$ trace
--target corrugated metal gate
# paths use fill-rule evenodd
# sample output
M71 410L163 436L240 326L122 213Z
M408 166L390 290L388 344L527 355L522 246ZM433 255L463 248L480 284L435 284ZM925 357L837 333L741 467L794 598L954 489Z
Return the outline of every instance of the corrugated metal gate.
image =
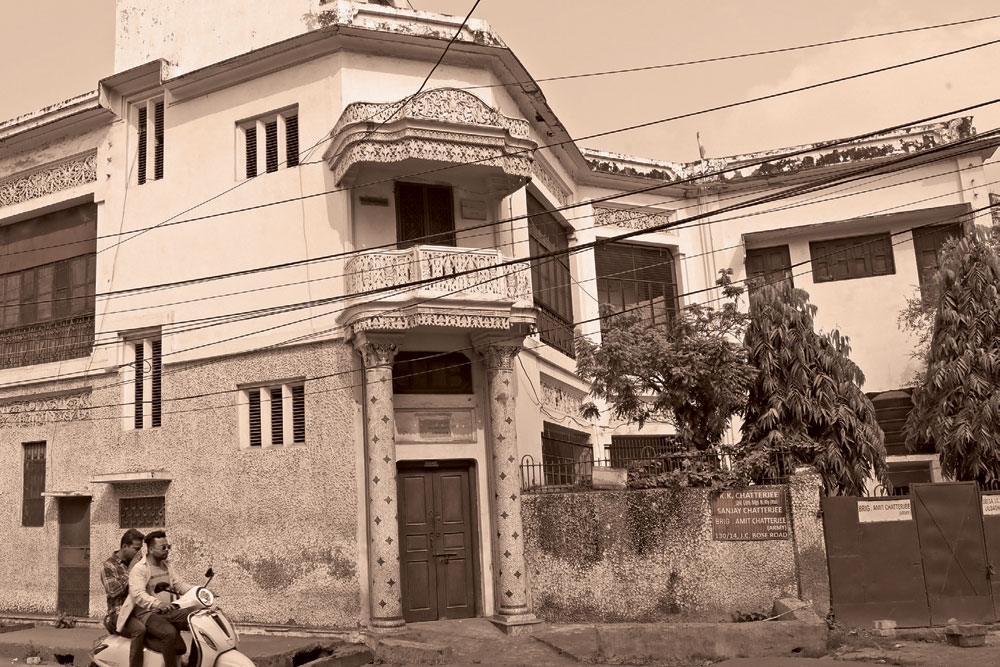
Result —
M824 528L828 555L832 610L838 621L851 626L870 627L872 620L893 619L902 627L944 625L951 617L963 622L991 622L999 618L995 601L1000 601L1000 577L993 577L989 554L1000 558L1000 494L981 494L974 482L912 484L910 496L877 498L831 497L823 499ZM984 501L988 508L997 499L997 515L983 514Z

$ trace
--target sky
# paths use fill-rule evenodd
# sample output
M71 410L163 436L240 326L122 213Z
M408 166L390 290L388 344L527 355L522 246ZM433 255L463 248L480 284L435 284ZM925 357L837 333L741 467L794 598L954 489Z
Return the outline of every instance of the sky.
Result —
M1000 18L967 25L724 62L540 84L552 108L581 146L679 162L698 160L697 131L710 158L845 137L1000 97L1000 78L996 73L1000 44L847 83L593 139L579 139L587 135L748 99L931 55L1000 38ZM535 78L653 65L793 46L1000 14L996 0L965 0L951 3L927 0L714 0L699 3L653 0L482 0L473 17L487 20ZM0 119L9 119L95 88L99 79L113 73L114 0L35 0L31 4L2 0L4 7L0 33L0 88ZM464 16L473 0L409 0L417 9ZM975 111L975 126L981 131L1000 126L999 104ZM208 0L229 3L245 12L247 0ZM258 3L307 0L251 0Z

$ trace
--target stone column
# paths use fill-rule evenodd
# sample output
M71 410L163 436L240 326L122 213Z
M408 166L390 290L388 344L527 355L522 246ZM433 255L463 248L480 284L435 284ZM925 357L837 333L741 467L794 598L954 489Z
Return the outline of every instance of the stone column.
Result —
M364 367L366 430L369 557L369 572L371 576L371 625L376 628L390 628L404 625L400 584L400 563L398 539L398 508L392 382L392 365L397 349L393 340L370 337L359 337L354 344L362 355Z
M484 359L488 376L489 436L492 457L493 523L495 530L496 577L495 584L498 619L507 629L536 621L529 609L526 579L520 494L519 455L516 437L514 392L515 386L514 360L521 348L520 340L515 344L508 340L503 342L492 342L477 349Z
M830 611L830 586L821 505L822 478L812 466L804 466L796 469L789 481L793 541L800 599L812 601L814 610L822 619Z

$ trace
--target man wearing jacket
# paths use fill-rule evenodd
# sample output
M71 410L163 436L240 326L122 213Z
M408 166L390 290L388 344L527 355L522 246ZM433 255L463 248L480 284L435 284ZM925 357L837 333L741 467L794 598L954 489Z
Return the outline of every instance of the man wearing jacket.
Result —
M187 613L169 604L170 595L167 591L157 592L157 584L165 584L180 596L193 587L179 578L169 567L168 560L170 547L164 530L155 530L146 535L145 541L147 548L146 556L131 568L129 575L129 596L123 605L119 617L118 625L122 628L130 613L145 624L147 634L162 641L165 667L178 667L177 654L184 654L185 648L178 630L186 624Z
M106 592L108 608L105 624L108 630L114 632L116 627L121 608L128 597L129 567L135 556L141 552L144 536L140 531L130 527L122 536L119 550L115 551L103 564L100 577ZM142 667L144 642L146 631L144 623L133 617L124 622L119 633L131 639L129 663L129 667Z

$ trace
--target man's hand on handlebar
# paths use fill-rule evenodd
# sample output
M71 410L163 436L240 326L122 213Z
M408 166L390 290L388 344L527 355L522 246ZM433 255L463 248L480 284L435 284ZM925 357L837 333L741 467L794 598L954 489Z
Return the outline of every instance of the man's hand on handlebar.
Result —
M157 600L154 610L159 613L166 613L172 611L174 608L174 606L161 600Z

